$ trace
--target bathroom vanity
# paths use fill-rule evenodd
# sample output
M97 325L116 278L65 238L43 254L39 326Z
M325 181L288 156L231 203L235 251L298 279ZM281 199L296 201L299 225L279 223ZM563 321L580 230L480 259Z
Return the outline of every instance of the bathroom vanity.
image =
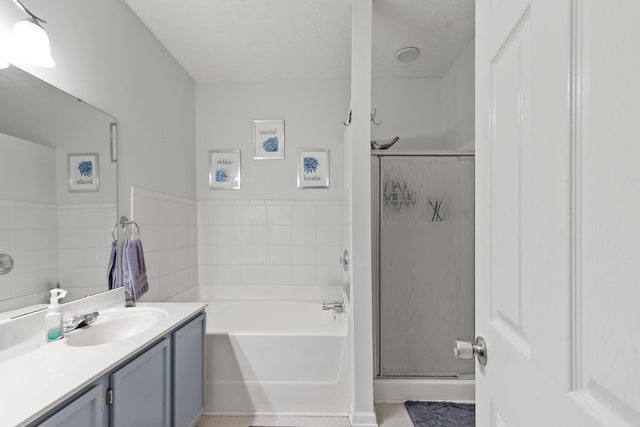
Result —
M205 303L140 303L134 308L119 307L102 310L101 318L87 328L69 333L64 339L39 345L0 363L0 376L2 383L0 390L0 426L54 426L77 427L135 426L182 427L195 426L202 412L204 404L204 363Z

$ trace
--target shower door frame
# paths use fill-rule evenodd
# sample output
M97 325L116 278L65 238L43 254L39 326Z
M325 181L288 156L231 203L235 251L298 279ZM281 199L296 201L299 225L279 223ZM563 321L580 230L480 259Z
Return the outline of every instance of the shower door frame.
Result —
M383 187L382 178L382 160L386 157L411 158L435 158L440 157L457 158L475 158L475 153L471 151L441 150L409 151L390 151L372 150L371 154L372 198L372 284L373 319L374 369L373 375L375 379L417 378L428 379L458 379L458 377L437 375L382 375L381 368L381 320L380 315L381 295L381 286L380 279L381 275L380 256L381 215L383 200L381 193Z

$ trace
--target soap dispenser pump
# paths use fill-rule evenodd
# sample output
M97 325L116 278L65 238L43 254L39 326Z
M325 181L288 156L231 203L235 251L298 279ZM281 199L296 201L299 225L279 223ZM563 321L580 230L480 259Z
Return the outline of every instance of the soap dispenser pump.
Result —
M63 318L61 308L59 304L59 299L65 297L67 294L67 290L57 288L50 290L50 303L47 309L47 313L45 319L47 341L54 341L63 338Z

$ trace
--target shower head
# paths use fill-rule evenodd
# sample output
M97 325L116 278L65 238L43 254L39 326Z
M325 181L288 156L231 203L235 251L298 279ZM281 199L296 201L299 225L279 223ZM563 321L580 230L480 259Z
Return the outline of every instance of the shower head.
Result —
M400 138L396 137L392 139L385 143L379 143L375 140L371 140L371 148L375 150L380 150L387 149L394 145Z

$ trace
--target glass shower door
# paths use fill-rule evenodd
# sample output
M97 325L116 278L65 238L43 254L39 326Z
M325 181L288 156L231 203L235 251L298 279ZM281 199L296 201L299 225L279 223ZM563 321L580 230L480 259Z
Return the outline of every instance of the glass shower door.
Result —
M389 157L380 159L378 253L379 301L379 376L384 377L410 377L414 376L439 377L463 377L474 374L474 360L459 360L454 357L452 349L455 338L471 340L474 334L474 170L472 157Z

